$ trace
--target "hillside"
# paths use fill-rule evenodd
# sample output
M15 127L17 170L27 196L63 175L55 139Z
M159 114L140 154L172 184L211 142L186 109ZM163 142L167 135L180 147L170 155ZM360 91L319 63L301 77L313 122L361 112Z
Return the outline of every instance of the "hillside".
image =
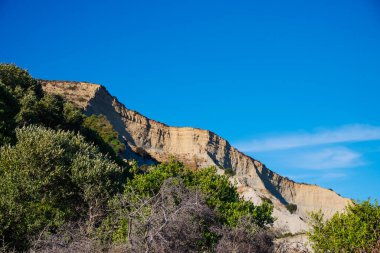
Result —
M342 197L331 190L312 185L297 183L270 170L262 163L244 154L230 145L227 141L210 131L186 127L172 127L148 118L135 111L128 109L107 91L104 86L83 82L51 81L41 81L43 89L49 93L62 95L78 107L83 109L86 114L105 115L119 134L119 138L127 147L126 151L122 154L124 158L132 158L143 164L167 161L173 155L179 160L190 167L199 168L210 166L216 166L220 169L220 173L224 173L224 169L233 170L231 180L238 185L238 190L243 197L256 203L261 203L263 199L269 199L274 205L275 226L282 228L292 233L302 232L308 228L307 222L308 212L321 209L328 219L336 212L343 210L350 200ZM293 215L288 211L287 206L297 206Z

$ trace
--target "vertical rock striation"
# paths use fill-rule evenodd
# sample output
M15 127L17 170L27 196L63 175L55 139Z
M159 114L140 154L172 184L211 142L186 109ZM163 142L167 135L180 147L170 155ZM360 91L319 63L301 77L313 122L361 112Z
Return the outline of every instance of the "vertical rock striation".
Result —
M232 169L234 176L230 179L237 185L239 193L246 199L259 203L264 199L270 199L275 206L274 214L277 218L275 225L293 233L308 229L307 222L308 211L315 211L321 209L328 218L336 212L341 211L351 201L327 189L312 185L297 183L270 170L262 163L242 153L230 145L227 141L210 131L187 127L171 127L159 122L149 119L135 111L128 109L114 97L110 95L106 89L100 85L81 82L41 81L46 92L59 94L83 109L86 114L104 114L119 134L121 139L129 147L124 155L128 158L137 158L143 162L166 161L173 155L188 166L199 168L210 166L216 166L221 169ZM297 204L297 211L292 215L285 207L290 204Z

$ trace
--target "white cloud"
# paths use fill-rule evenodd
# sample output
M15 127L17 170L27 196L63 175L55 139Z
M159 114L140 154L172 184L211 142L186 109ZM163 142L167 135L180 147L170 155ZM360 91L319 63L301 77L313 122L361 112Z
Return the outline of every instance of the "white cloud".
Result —
M347 125L336 129L330 130L327 129L315 131L310 133L298 133L288 134L281 136L258 139L237 143L238 149L244 152L256 152L289 149L328 144L346 143L351 142L356 142L376 140L380 140L380 126L363 125L357 124L355 125Z
M336 179L343 178L347 176L347 174L343 173L327 173L322 175L323 179Z
M336 169L357 167L365 164L360 153L354 151L350 149L343 147L331 147L317 150L305 151L291 152L294 154L288 154L288 159L283 155L284 160L283 161L284 166L291 168L299 169L320 170ZM333 176L333 174L330 175Z
M346 173L338 172L329 173L331 172L320 173L319 171L319 173L307 174L290 174L286 176L294 180L300 180L302 181L312 179L334 180L339 179L347 177L347 175Z

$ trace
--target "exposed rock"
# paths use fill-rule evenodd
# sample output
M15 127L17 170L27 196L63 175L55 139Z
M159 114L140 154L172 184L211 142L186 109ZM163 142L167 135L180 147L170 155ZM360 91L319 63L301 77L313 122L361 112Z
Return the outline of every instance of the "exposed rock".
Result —
M321 209L327 217L331 217L335 212L343 210L350 200L340 196L333 191L313 185L297 183L270 170L262 163L242 153L230 145L227 141L210 131L186 127L171 127L156 121L147 118L135 111L128 109L114 97L110 95L106 89L100 85L81 82L41 81L45 90L50 93L60 94L79 107L87 114L105 115L130 149L124 154L128 158L138 155L143 161L158 162L167 161L172 155L189 166L199 168L207 166L216 166L220 168L232 169L235 175L230 179L236 183L239 191L243 197L259 204L264 199L270 199L275 206L274 215L278 218L274 225L285 228L291 233L295 233L308 229L307 222L308 212ZM297 210L293 215L285 208L289 204L297 204Z

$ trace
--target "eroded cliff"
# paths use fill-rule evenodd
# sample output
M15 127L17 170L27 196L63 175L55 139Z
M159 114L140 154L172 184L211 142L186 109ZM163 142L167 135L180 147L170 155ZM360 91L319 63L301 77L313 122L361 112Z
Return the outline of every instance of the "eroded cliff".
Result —
M293 233L299 232L307 229L307 212L321 209L328 218L337 211L342 211L350 200L342 197L330 190L313 185L297 183L270 170L262 163L242 153L230 145L227 141L210 131L186 127L171 127L156 121L147 118L135 111L128 109L114 97L101 85L79 82L47 81L41 81L46 92L59 94L83 109L86 114L102 114L106 116L127 146L125 158L137 158L147 162L157 161L159 162L166 161L170 156L174 156L189 166L200 168L207 166L217 166L222 174L224 169L232 169L234 176L230 178L238 187L239 191L244 198L260 203L264 199L270 199L274 204L274 214L277 218L275 225ZM289 204L297 204L297 211L292 214L285 208Z

